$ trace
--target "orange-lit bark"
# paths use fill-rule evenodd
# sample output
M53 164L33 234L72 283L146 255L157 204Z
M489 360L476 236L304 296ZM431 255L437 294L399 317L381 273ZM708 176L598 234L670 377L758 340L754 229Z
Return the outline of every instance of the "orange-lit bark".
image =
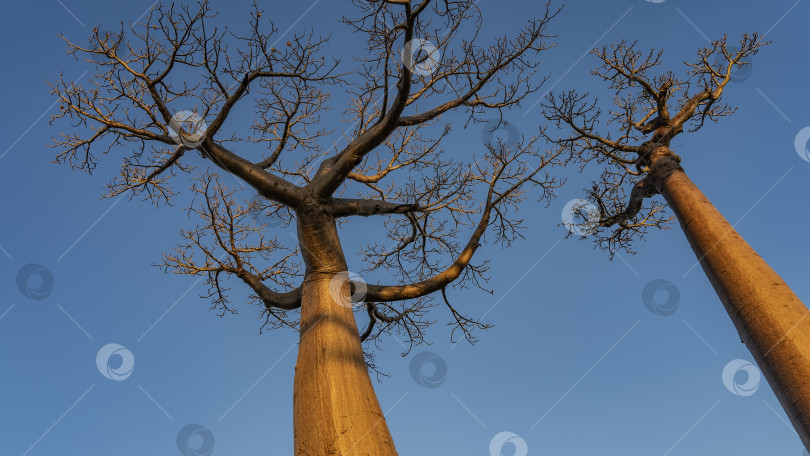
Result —
M774 270L760 257L728 222L677 164L676 157L667 148L660 148L652 156L652 174L663 168L656 184L674 212L704 271L724 305L742 340L750 351L768 381L805 446L810 448L810 321L808 309Z
M336 274L347 271L346 262L339 242L334 218L327 214L313 209L299 213L299 237L308 271L302 287L301 314L301 335L294 381L294 414L295 454L299 456L392 456L397 454L384 416L374 391L366 365L351 305L349 283Z

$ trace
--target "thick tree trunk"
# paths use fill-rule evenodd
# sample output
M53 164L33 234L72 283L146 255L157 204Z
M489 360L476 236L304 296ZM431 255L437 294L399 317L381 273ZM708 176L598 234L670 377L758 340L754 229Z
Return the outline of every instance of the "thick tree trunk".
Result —
M659 174L654 182L673 210L700 263L731 318L741 338L747 346L782 405L805 446L810 450L810 322L809 311L787 285L731 226L677 164L677 157L664 147L652 155L652 173Z
M392 439L369 377L351 305L340 301L339 293L346 297L350 294L348 282L340 285L341 276L335 275L347 270L346 264L338 238L334 218L326 214L312 214L318 210L298 213L299 238L307 270L302 290L301 315L301 334L294 383L294 430L296 456L392 456L397 454Z

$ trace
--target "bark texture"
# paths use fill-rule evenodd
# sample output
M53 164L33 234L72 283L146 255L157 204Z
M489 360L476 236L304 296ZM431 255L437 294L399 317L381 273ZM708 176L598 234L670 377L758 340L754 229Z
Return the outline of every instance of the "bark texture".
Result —
M368 372L352 309L350 283L339 274L346 272L346 262L339 242L334 218L323 212L315 214L314 206L308 205L304 213L299 213L299 237L307 267L306 277L302 286L301 309L301 333L294 382L294 434L296 456L392 456L397 454L384 416L375 394Z
M781 278L749 245L719 212L677 164L676 156L667 150L652 155L653 169L665 169L659 175L656 183L675 214L704 271L724 305L742 340L750 351L768 381L805 446L810 449L810 321L808 309Z

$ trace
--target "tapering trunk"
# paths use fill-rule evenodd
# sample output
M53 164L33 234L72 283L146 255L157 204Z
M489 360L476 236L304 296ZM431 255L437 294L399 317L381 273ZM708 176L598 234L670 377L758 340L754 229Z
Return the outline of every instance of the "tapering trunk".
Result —
M724 305L736 328L778 398L805 446L810 450L810 320L807 308L787 285L731 226L677 164L676 156L667 149L653 155L652 171L664 170L655 184L673 210L704 271Z
M331 216L311 210L298 214L298 230L307 270L302 290L301 315L301 334L294 383L294 435L296 456L391 456L396 455L395 447L369 377L351 305L341 301L339 293L347 298L350 294L348 281L341 284L342 276L336 274L346 271L346 262L338 239L335 221Z

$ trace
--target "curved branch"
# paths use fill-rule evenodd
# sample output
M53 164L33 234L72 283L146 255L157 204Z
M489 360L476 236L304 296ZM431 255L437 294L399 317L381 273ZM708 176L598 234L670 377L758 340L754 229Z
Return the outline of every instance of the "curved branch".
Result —
M600 227L609 227L617 224L624 228L628 228L627 221L633 219L639 212L642 206L643 200L659 193L653 184L645 177L636 183L631 191L629 201L625 209L621 212L615 214L609 215L603 202L594 189L591 193L596 198L599 205L600 213L600 219L598 223Z
M301 304L301 286L287 292L274 292L264 285L258 276L246 270L233 272L254 290L256 294L268 309L275 308L286 310L291 310L300 308Z
M265 197L286 205L292 208L296 208L300 206L302 199L301 188L263 169L259 166L230 151L211 139L206 139L203 144L204 155L212 160L218 167L241 178Z
M553 162L561 152L558 151L542 158L540 163L534 170L524 173L520 178L516 179L506 188L502 190L496 189L511 163L519 159L521 155L519 149L511 158L507 158L502 151L492 158L500 163L499 167L493 171L489 181L487 195L479 221L469 240L451 265L441 272L421 281L404 285L367 285L367 297L372 300L388 302L422 297L445 288L449 284L459 278L464 270L468 267L475 252L480 246L480 242L489 225L493 211L496 211L496 217L502 217L498 205L512 198L527 182L537 183L535 177L540 171Z
M369 319L369 323L365 331L360 336L360 341L363 342L371 335L377 321L380 321L386 323L395 323L401 320L405 317L405 313L399 313L394 317L389 317L380 311L375 303L371 302L366 302L366 308Z
M417 298L439 291L458 278L470 262L475 252L480 246L480 241L487 228L494 205L492 199L494 192L494 179L488 193L486 205L479 221L467 244L452 264L442 272L422 281L406 285L367 285L366 297L371 300L382 301L386 302Z

